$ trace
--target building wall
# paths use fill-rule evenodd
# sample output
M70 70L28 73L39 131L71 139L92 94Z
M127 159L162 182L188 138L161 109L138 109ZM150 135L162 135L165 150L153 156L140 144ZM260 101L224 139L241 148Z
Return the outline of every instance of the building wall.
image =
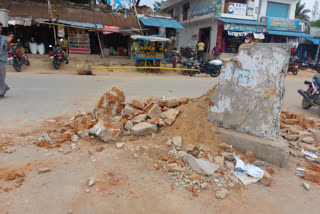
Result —
M210 38L211 38L210 43L210 52L214 46L215 46L217 34L217 30L218 20L214 19L208 19L196 22L191 22L187 24L184 25L185 29L179 30L179 35L177 44L177 48L190 45L195 48L198 42L199 36L199 31L202 27L203 28L211 27Z

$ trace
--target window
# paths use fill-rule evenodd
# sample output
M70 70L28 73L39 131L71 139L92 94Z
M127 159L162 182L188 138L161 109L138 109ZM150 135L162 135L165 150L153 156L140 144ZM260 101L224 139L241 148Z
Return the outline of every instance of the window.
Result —
M270 17L287 18L288 18L289 10L289 4L278 3L274 2L270 2L268 1L267 7L267 11L266 16Z
M183 20L187 20L188 18L189 8L190 10L190 5L191 4L187 3L183 5Z

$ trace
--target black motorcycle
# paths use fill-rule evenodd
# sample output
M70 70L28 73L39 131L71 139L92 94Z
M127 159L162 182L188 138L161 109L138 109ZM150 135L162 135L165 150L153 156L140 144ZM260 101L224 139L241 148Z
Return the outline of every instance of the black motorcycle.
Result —
M191 46L186 46L188 47L180 47L180 55L183 57L189 58L194 57L195 53Z
M320 61L317 62L311 59L308 59L306 62L307 67L311 69L316 70L319 74L320 72Z
M53 47L53 51L49 51L49 53L48 53L50 61L53 63L54 68L58 70L59 69L61 64L64 63L69 64L69 61L67 57L61 47L62 46L56 45L58 46ZM52 47L51 45L48 47Z
M308 89L305 91L301 89L298 90L298 93L303 97L302 104L302 108L307 110L313 106L318 107L320 107L320 76L316 75L313 76L312 82L308 81L305 81L304 84L308 86ZM318 111L319 114L320 112L320 111ZM318 109L320 110L320 108Z

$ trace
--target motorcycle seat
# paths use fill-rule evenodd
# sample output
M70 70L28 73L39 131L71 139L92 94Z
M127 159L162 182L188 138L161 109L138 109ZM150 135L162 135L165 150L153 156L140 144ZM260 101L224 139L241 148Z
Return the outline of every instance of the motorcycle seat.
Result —
M313 77L317 85L320 86L320 76L316 75Z

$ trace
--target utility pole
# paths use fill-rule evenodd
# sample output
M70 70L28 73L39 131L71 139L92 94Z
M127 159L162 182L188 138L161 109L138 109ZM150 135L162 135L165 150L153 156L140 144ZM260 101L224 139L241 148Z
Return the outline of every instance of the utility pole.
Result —
M51 4L50 0L48 0L48 12L51 17L52 24L54 36L55 41L55 45L57 45L56 30L55 28L53 15L52 10Z

